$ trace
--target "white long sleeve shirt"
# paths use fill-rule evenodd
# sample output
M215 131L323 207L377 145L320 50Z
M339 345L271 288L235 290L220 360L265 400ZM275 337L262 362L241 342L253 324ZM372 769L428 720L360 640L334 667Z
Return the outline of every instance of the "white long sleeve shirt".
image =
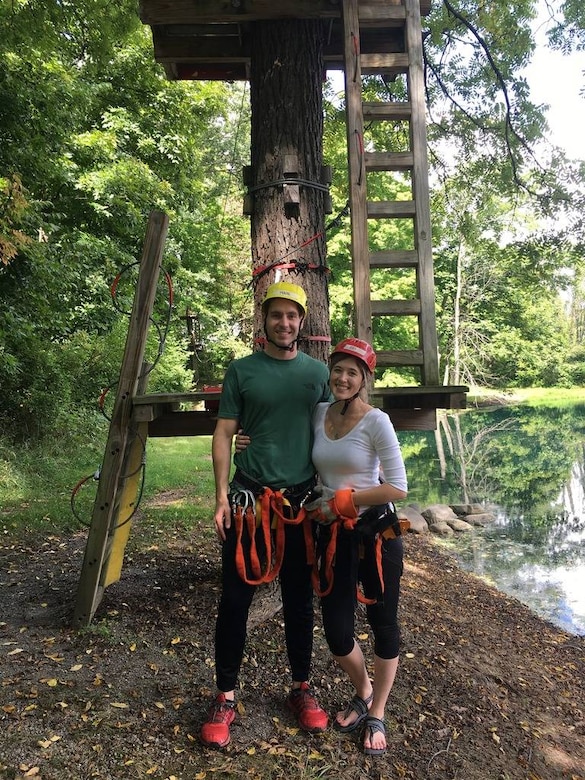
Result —
M319 403L313 416L314 440L312 459L323 484L335 490L346 488L361 490L377 485L381 476L385 482L403 491L407 491L407 481L406 472L396 433L387 414L379 409L373 408L347 434L336 440L330 438L325 434L324 423L329 403Z

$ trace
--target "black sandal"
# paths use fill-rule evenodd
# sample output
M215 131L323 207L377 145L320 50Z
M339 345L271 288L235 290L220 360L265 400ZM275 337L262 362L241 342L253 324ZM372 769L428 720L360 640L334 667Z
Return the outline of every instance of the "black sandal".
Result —
M357 718L352 723L345 725L341 725L335 718L333 725L335 729L342 733L350 733L357 729L367 716L369 711L368 706L373 700L373 693L365 700L356 694L348 704L342 717L347 718L353 712L357 713Z
M378 718L371 716L366 716L364 728L364 740L369 731L370 742L374 733L383 733L386 737L386 731L384 721ZM364 746L364 753L367 755L381 755L385 753L387 749L387 745L383 748L373 748Z

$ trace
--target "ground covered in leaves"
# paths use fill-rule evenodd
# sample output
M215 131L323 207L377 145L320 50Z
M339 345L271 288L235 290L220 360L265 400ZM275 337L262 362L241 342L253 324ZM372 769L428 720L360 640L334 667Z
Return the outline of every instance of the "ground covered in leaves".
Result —
M86 539L83 533L67 538L52 537L33 544L4 539L0 546L0 719L0 777L57 780L96 778L144 778L188 780L215 778L379 778L486 780L552 780L585 778L585 639L568 635L535 617L523 606L461 570L430 539L408 535L401 612L403 643L401 663L387 713L389 752L381 758L364 757L358 737L330 731L311 737L299 731L283 704L288 675L280 613L251 628L239 695L239 712L230 746L221 753L202 747L197 736L213 686L213 627L219 580L219 549L203 532L188 539L175 535L154 545L131 539L121 581L107 588L91 627L77 632L69 627ZM317 618L313 684L324 707L333 714L351 693L330 659ZM367 627L360 611L360 636L367 645Z

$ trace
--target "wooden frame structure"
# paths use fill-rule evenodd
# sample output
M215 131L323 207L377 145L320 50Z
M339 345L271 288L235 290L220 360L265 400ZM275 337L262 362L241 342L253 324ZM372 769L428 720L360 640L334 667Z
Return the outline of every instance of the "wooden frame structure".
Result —
M431 0L164 0L140 0L141 20L152 27L155 58L163 65L169 79L246 79L250 68L249 27L256 21L269 19L308 18L321 20L326 32L325 59L327 67L345 71L352 267L357 336L372 342L377 317L408 317L417 325L418 345L415 349L377 351L379 366L414 367L420 371L420 385L374 389L373 402L388 413L396 429L434 430L437 408L465 408L467 386L442 386L439 381L432 258L423 71L421 15L429 13ZM148 436L209 435L214 431L219 393L146 394L147 367L142 364L168 223L166 215L154 211L149 221L120 378L80 580L73 622L78 627L90 624L106 586L120 578L123 556L138 495L140 464ZM372 300L371 271L409 269L415 276L416 297L409 300ZM413 247L371 252L368 235L368 222L383 219L408 220L412 227ZM399 172L411 178L411 200L373 201L368 196L368 178L384 171ZM364 123L395 122L407 128L408 148L399 150L372 149L364 143ZM364 102L362 74L405 79L407 98L400 102Z
M171 80L193 79L234 80L245 80L249 79L250 51L249 28L255 21L296 19L319 19L323 22L325 42L324 57L327 69L344 70L344 45L343 0L173 0L140 0L140 16L143 23L151 27L155 60L164 66L167 77ZM402 0L359 0L362 20L372 22L362 35L361 48L363 53L390 52L399 48L404 17ZM429 15L432 0L419 0L420 15Z

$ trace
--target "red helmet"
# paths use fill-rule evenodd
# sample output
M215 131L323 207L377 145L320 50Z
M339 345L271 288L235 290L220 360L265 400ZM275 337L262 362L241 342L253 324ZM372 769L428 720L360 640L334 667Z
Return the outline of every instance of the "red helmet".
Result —
M341 353L356 358L362 361L368 369L369 373L373 373L376 366L376 355L371 345L365 341L354 337L345 339L338 343L331 353L331 358L334 354Z

